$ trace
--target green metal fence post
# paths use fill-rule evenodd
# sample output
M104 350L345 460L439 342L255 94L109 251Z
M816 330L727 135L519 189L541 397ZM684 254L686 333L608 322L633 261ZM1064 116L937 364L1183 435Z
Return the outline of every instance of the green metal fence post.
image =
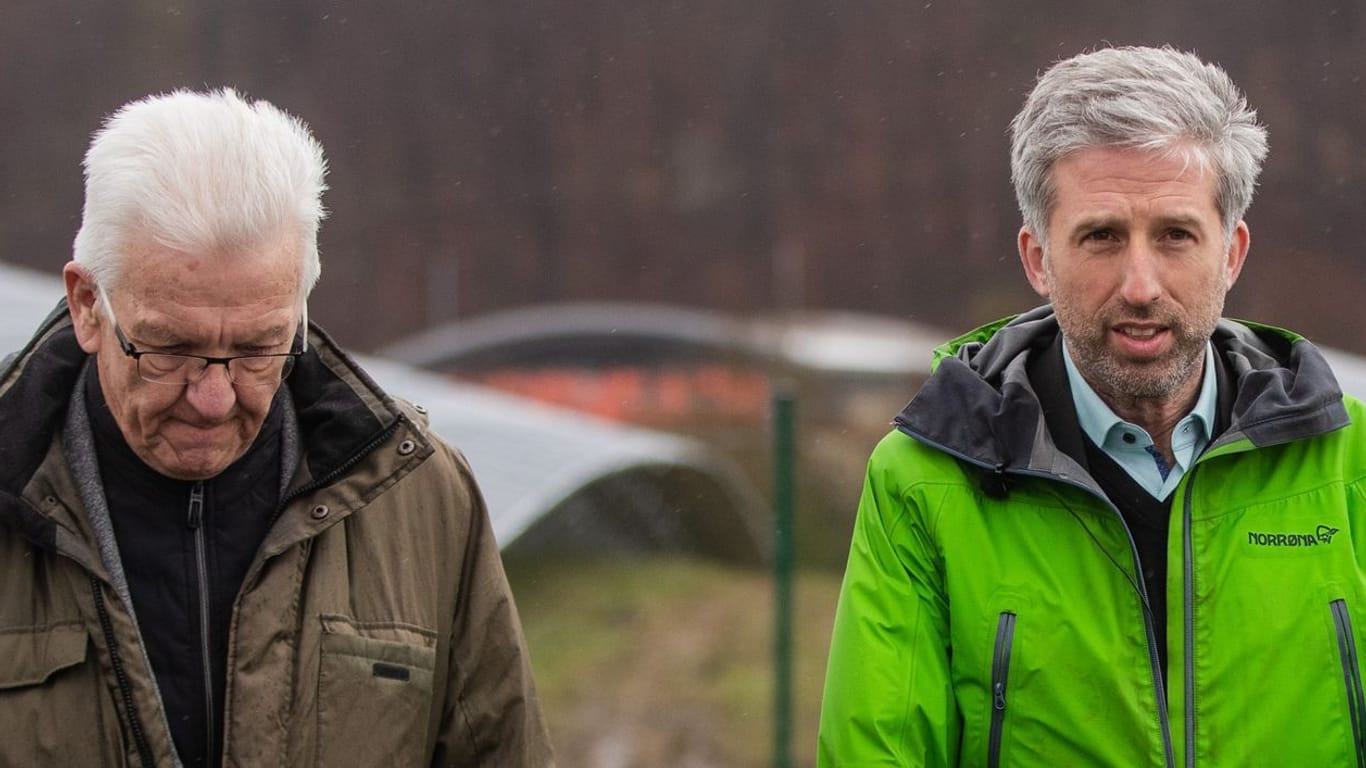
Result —
M786 388L779 386L773 395L774 455L774 576L775 588L774 663L774 768L791 768L792 704L792 644L793 542L795 455L794 398Z

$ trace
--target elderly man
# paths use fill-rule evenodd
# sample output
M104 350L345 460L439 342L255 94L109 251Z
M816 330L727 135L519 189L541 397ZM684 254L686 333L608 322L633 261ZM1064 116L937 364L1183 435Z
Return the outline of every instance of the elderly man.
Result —
M85 213L65 275L66 299L23 350L0 367L0 704L0 765L140 766L447 765L543 766L552 763L521 630L481 499L463 457L428 431L421 411L384 393L307 318L306 298L320 272L316 241L325 166L322 151L303 124L273 107L224 92L178 92L128 104L108 120L87 151Z
M1050 306L980 328L939 348L934 373L871 456L835 624L820 727L821 766L1132 766L1363 765L1366 708L1359 663L1359 634L1366 624L1366 444L1361 403L1345 397L1313 345L1287 330L1220 319L1224 300L1243 266L1250 242L1245 216L1267 142L1243 96L1220 68L1172 49L1121 48L1094 51L1059 63L1043 74L1012 125L1012 175L1024 222L1017 243L1027 278Z

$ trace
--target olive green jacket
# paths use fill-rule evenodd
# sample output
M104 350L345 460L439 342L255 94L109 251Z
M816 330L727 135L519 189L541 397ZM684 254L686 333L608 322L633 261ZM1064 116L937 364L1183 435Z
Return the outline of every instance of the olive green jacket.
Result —
M1232 385L1228 426L1195 461L1172 495L1167 552L1167 667L1163 675L1136 549L1120 514L1085 468L1057 448L1035 393L1031 361L1051 347L1058 330L1051 313L1043 310L981 329L945 347L936 372L872 454L836 618L820 726L820 766L1366 766L1366 705L1360 664L1366 613L1366 408L1342 393L1322 357L1308 342L1280 329L1221 321L1212 342Z
M225 766L543 766L553 764L520 625L482 500L462 456L429 432L420 411L385 394L315 327L309 351L289 379L289 393L297 419L300 457L282 505L238 593L230 632L222 739ZM76 344L64 307L59 306L27 347L0 367L0 766L172 766L178 763L134 617L110 565L107 527L87 512L69 454L68 402L87 359Z

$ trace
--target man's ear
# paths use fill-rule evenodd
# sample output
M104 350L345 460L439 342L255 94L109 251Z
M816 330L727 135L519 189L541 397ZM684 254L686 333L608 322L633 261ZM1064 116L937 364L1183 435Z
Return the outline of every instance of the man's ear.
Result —
M1245 222L1240 220L1234 229L1229 243L1225 266L1226 290L1231 289L1236 282L1243 266L1250 246L1250 232Z
M1050 289L1044 262L1044 250L1042 240L1026 227L1022 227L1019 232L1017 245L1026 276L1034 290L1044 299L1050 299Z
M98 353L102 337L101 326L105 318L96 308L99 295L98 288L86 269L73 261L66 264L63 270L63 276L68 305L79 344L88 355Z

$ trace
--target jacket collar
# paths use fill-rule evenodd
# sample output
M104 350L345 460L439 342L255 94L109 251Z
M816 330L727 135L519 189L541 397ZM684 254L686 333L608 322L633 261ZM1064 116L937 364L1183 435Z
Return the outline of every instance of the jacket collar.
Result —
M1043 370L1061 334L1050 306L980 327L937 348L931 377L894 421L899 431L995 473L1015 471L1086 477L1083 469L1059 449L1045 418L1038 387L1056 388L1058 377ZM1220 387L1230 394L1221 397L1220 425L1227 427L1210 447L1246 439L1258 447L1321 435L1350 423L1339 387L1326 361L1310 342L1291 332L1255 323L1221 320L1211 338L1217 361L1228 372L1228 381L1220 379Z
M86 356L77 342L65 301L61 300L22 350L6 358L0 369L0 424L6 424L4 439L0 439L0 523L15 526L38 546L51 550L57 549L57 531L52 519L44 512L20 500L28 483L44 460L57 432L62 426L68 401L76 385Z
M65 300L60 301L23 349L0 363L0 423L6 424L5 439L0 439L0 524L18 528L37 545L55 551L59 536L51 513L21 499L51 451L88 356L77 343ZM295 408L303 458L292 485L323 484L362 457L366 448L405 419L396 403L317 326L310 325L310 345L286 383Z

